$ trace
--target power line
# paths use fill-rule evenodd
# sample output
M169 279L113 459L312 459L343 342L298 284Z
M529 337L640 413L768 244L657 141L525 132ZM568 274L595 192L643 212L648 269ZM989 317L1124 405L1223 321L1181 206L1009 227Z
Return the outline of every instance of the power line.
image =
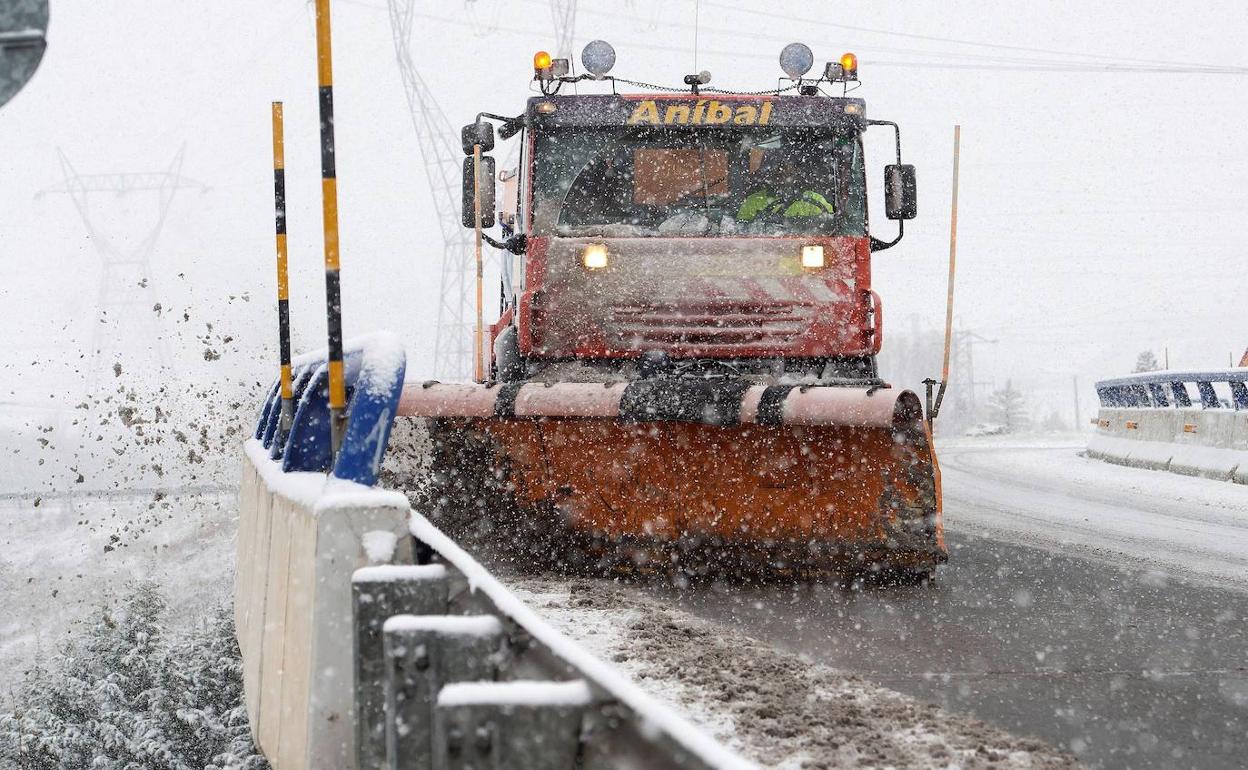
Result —
M938 63L892 59L858 58L868 67L927 70L962 70L1110 74L1218 74L1241 75L1248 74L1248 67L1206 65L1192 66L1188 65L1168 66L1164 63L1143 65L1124 63L1071 63L1056 61L1049 63L1036 60L1014 60L1004 57L997 59L970 54L899 49L890 49L895 52L911 56L955 57L960 60L971 56L983 61L955 61ZM749 51L700 48L699 55L733 59L748 59L775 62L776 58L774 54ZM674 46L626 40L619 47L625 50L642 50L666 53L685 53L685 49ZM463 20L434 14L413 12L411 16L451 26L471 28L472 24ZM550 30L502 26L497 33L531 37L548 35ZM766 39L779 37L751 34L746 36ZM356 0L355 4L376 9L376 7ZM675 23L669 26L692 26ZM606 13L587 10L586 13ZM728 34L727 30L714 30Z
M969 59L995 63L1053 65L1064 63L1048 59L1039 59L1032 57L1014 57L912 48L900 48L868 44L867 49L876 52L950 59L961 61ZM771 40L784 43L792 42L792 36L751 32L744 33L739 29L707 27L695 19L695 24L676 21L665 22L664 26L670 28L694 29L694 48L698 48L698 37L701 30L712 33L717 33L735 38L745 38L753 40ZM585 9L583 13L604 18L610 18L634 21L635 15L595 9ZM521 0L530 4L541 4L545 0ZM1146 60L1138 60L1143 63L1155 65L1159 63ZM666 50L677 52L679 49L667 47ZM846 47L862 48L859 46L847 45ZM761 56L756 53L750 56Z
M1177 62L1145 58L1127 57L1038 47L1004 44L913 33L908 33L884 29L843 24L768 12L723 3L707 2L709 6L745 14L763 16L772 20L778 17L807 24L831 28L933 42L939 42L998 50L1006 50L1066 57L1070 56L1115 62L1131 62L1154 65L1166 65L1169 71L1175 67L1195 67L1220 71L1228 68L1223 65L1195 65L1189 62ZM1248 72L1246 67L1235 67L1231 68Z
M954 60L954 64L940 66L952 69L965 69L1076 72L1204 73L1209 74L1248 74L1248 67L1239 66L1185 63L1111 56L982 44L983 47L1017 49L1063 57L1081 56L1104 61L1104 63L1084 63L1029 57L1011 57L948 51L867 45L866 50L884 53ZM695 29L695 35L701 31L736 37L743 37L739 29L718 28L681 22L669 21L664 26ZM906 68L931 68L929 63L897 60L871 59L869 65ZM750 39L761 39L792 43L791 36L751 32L744 35ZM771 55L745 51L739 52L714 51L720 55L753 58L775 58ZM713 3L708 4L722 9L729 8L775 20L778 15ZM600 10L585 10L588 14L610 18L629 19L628 15ZM928 36L917 37L965 45L981 45L974 42ZM851 29L883 34L894 34L886 31L847 27ZM901 33L894 33L901 37L915 37ZM672 51L680 50L670 47L659 47ZM847 26L823 23L831 27ZM814 25L820 23L805 19ZM539 0L524 0L531 3ZM630 47L643 47L635 44Z

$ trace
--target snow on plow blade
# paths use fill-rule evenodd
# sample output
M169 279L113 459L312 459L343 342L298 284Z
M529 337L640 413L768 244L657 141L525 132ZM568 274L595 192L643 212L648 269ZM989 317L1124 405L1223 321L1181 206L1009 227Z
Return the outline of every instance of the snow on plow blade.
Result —
M731 562L734 570L855 572L875 568L929 571L944 559L938 471L917 397L909 391L821 386L753 386L741 381L644 380L630 383L509 384L490 386L431 383L405 386L398 414L425 419L430 438L422 506L445 528L539 549L520 558L538 558L565 543L596 565L626 569L677 562L685 571L715 571Z

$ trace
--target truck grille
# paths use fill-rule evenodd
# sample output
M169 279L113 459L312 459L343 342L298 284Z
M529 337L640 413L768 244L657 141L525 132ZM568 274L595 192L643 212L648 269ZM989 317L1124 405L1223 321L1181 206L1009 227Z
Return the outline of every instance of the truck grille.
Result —
M764 345L779 346L800 335L809 327L812 315L811 307L799 305L782 305L763 308L706 304L697 306L656 304L644 306L619 306L612 309L605 327L608 345L618 349L639 349L681 347L712 347L717 348Z

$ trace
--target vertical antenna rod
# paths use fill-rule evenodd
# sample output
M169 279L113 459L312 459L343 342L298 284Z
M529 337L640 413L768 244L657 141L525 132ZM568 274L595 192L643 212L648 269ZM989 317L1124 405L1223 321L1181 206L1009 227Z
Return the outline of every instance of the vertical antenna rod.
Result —
M952 333L954 289L955 283L957 226L960 148L960 125L954 125L953 173L951 207L949 263L944 355L942 369L942 384L949 381L949 368Z
M945 335L941 377L934 404L931 403L931 388L933 383L927 380L928 412L928 423L930 428L932 421L939 413L949 381L950 360L953 332L953 309L956 263L957 215L959 178L960 144L960 125L954 126L953 172L950 229L950 247ZM973 392L974 385L972 381L971 386Z
M342 443L345 425L345 394L339 264L339 244L333 111L331 32L330 27L330 0L316 0L316 45L317 49L321 150L325 272L328 347L329 402L331 417L331 452L336 455Z
M277 300L279 335L280 392L282 401L278 437L278 446L284 445L293 419L293 395L291 381L291 368L288 293L288 257L286 223L284 160L283 102L274 101L272 107L276 244Z

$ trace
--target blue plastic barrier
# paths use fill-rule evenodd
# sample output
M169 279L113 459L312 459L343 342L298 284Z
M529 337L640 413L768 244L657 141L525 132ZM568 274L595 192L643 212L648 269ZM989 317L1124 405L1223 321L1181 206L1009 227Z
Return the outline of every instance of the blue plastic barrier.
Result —
M375 484L396 413L405 373L405 357L402 347L391 334L381 333L349 342L344 346L344 376L347 396L346 429L342 446L336 458L331 457L328 394L328 370L325 354L302 356L293 362L292 387L296 407L290 431L283 441L277 441L281 409L280 389L276 383L270 390L260 413L254 436L262 442L274 459L281 459L283 471L331 472L335 477L370 486Z

